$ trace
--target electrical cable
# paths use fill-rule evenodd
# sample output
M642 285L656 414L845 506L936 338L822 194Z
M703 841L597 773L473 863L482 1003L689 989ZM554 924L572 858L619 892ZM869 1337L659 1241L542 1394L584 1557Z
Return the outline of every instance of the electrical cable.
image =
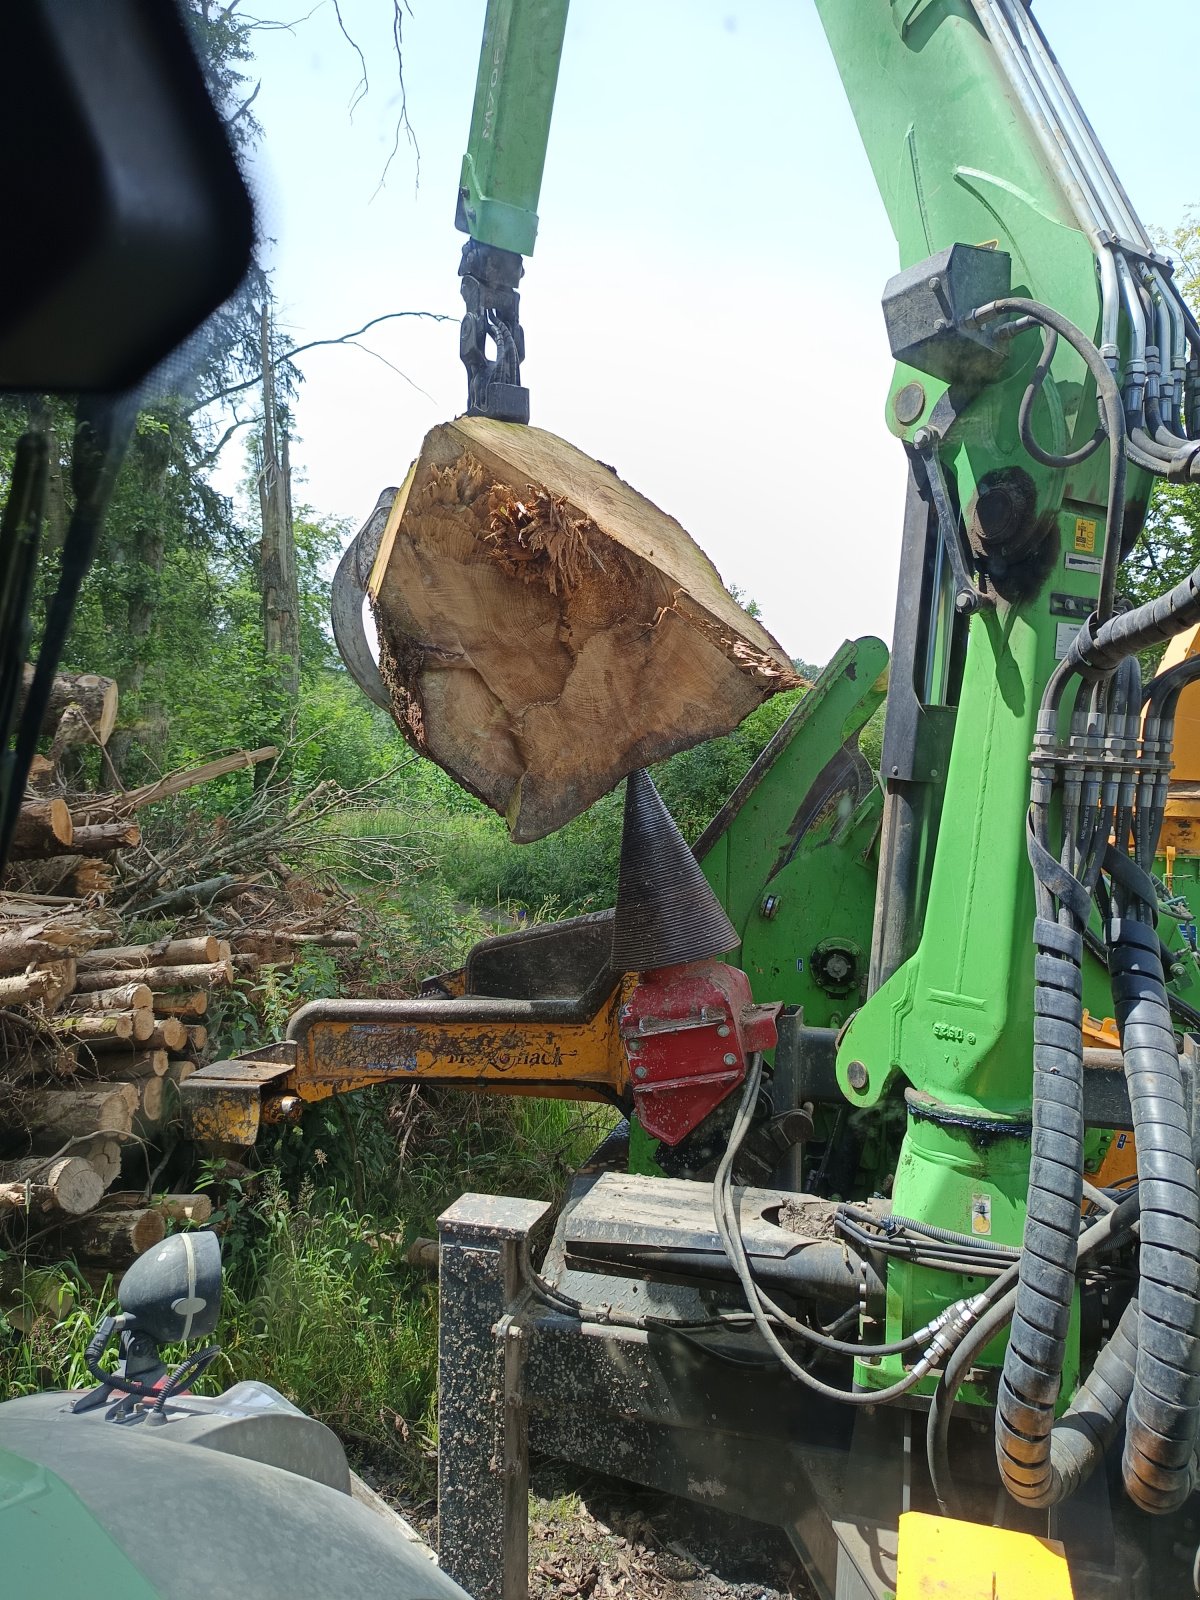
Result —
M1021 400L1018 416L1018 430L1023 447L1030 456L1041 465L1059 470L1077 465L1090 458L1105 440L1106 432L1102 422L1089 440L1079 447L1062 455L1045 450L1033 435L1032 411L1035 401L1043 386L1056 350L1059 336L1054 328L1042 327L1043 349L1035 370Z
M1119 559L1126 473L1126 428L1124 408L1114 375L1091 340L1062 314L1034 300L1017 296L1004 296L975 309L967 319L969 323L979 324L1008 313L1032 318L1065 339L1083 359L1096 385L1098 406L1109 445L1109 475L1104 546L1096 616L1103 621L1111 616L1115 601L1116 576Z

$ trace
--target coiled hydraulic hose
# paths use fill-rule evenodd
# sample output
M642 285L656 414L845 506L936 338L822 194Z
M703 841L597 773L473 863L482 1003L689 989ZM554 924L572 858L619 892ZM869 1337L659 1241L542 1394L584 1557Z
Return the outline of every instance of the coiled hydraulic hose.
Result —
M1050 1437L1049 1473L1054 1501L1064 1498L1085 1480L1098 1463L1117 1426L1134 1381L1137 1308L1133 1302L1064 1416L1053 1424ZM931 1481L942 1512L953 1515L956 1505L947 1453L953 1399L979 1354L1010 1322L1018 1299L1015 1284L1002 1293L1000 1282L992 1287L993 1302L952 1353L932 1398L927 1424L927 1455ZM1096 1250L1121 1238L1136 1224L1141 1202L1135 1192L1088 1226L1078 1240L1078 1258L1081 1263Z
M1124 917L1112 931L1110 958L1114 1003L1128 1080L1140 1181L1141 1210L1136 1375L1129 1403L1122 1467L1127 1493L1146 1512L1167 1512L1179 1506L1195 1486L1193 1459L1200 1417L1200 1209L1190 1127L1156 933L1147 925Z

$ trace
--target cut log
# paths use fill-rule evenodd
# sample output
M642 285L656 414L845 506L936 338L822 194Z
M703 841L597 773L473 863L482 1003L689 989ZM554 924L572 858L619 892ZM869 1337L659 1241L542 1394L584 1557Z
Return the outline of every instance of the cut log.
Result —
M145 1008L132 1011L133 1023L133 1031L132 1035L134 1042L147 1048L160 1048L162 1044L155 1039L158 1023L152 1010Z
M226 986L233 981L232 965L226 961L216 961L212 963L146 967L138 970L137 978L153 990L179 988L209 988ZM77 975L76 984L77 993L89 993L116 987L130 980L129 969L91 968Z
M119 1138L108 1136L97 1136L74 1146L74 1152L87 1161L100 1178L102 1185L106 1189L119 1177L122 1165L122 1147Z
M17 818L9 854L12 860L36 859L70 852L73 839L73 825L70 811L65 800L57 797L52 799L31 801L22 806Z
M61 959L69 955L87 960L91 947L106 935L100 930L76 921L38 917L21 923L0 925L0 973L22 971L35 961Z
M52 1020L55 1032L77 1042L93 1047L108 1044L117 1045L126 1044L133 1039L135 1012L84 1012L58 1015Z
M207 991L202 990L186 991L178 990L154 990L152 999L153 1009L158 1016L177 1016L183 1018L206 1015L208 1003Z
M138 1098L137 1090L126 1084L104 1084L88 1088L54 1089L9 1089L20 1116L35 1145L62 1145L70 1139L98 1134L110 1136L128 1133Z
M104 855L120 850L136 847L141 841L140 827L134 822L116 821L74 826L69 852L87 856ZM60 854L67 853L65 847L52 852L44 852Z
M147 984L139 982L129 982L116 987L74 994L67 1005L68 1013L72 1011L101 1011L150 1009L152 1005L152 992Z
M55 1010L75 986L76 972L73 958L46 963L28 972L0 977L0 1005L38 1005L48 1012Z
M140 914L180 915L212 904L219 900L229 898L252 886L247 880L232 874L223 874L197 883L165 891L140 907Z
M92 1073L107 1080L136 1081L150 1076L161 1077L166 1073L169 1058L166 1049L152 1048L133 1051L106 1051L95 1056L90 1068Z
M163 1117L165 1101L164 1094L165 1077L151 1076L141 1079L137 1086L139 1093L139 1103L134 1121L156 1127L160 1125Z
M89 899L103 898L111 894L116 882L115 870L110 862L101 857L81 859L72 870L69 881L75 895Z
M31 759L29 774L26 781L27 789L35 795L44 795L54 788L56 776L55 763L48 757L35 752Z
M56 1211L69 1215L81 1215L93 1209L100 1201L105 1187L100 1177L87 1161L77 1156L67 1156L48 1160L29 1159L18 1162L0 1163L0 1208L48 1212Z
M187 1046L188 1050L198 1055L207 1047L208 1037L208 1028L202 1025L192 1025L187 1027Z
M210 964L220 959L220 941L214 936L199 936L192 938L165 940L157 943L93 949L78 957L80 971L112 969L140 969L194 963Z
M113 1265L126 1265L166 1236L166 1219L156 1210L148 1207L136 1210L102 1208L61 1230L61 1238L66 1247L86 1261L103 1262Z
M429 432L387 524L369 585L380 641L380 667L398 727L410 743L507 818L513 839L528 842L564 825L631 771L735 728L764 698L803 683L778 642L730 596L713 565L680 526L605 467L551 434L478 417L463 417Z
M188 1058L171 1058L169 1061L166 1076L169 1081L177 1087L198 1070L195 1062Z
M154 1025L141 1042L147 1049L173 1051L180 1051L186 1048L188 1040L188 1028L177 1017L154 1018Z
M115 680L92 674L75 674L60 672L55 677L40 731L46 735L52 735L68 705L78 704L90 724L97 742L102 745L107 743L115 724L118 708L118 689ZM33 667L25 665L20 702L22 709L33 677Z
M111 1192L105 1197L104 1206L106 1211L121 1209L128 1211L151 1209L158 1211L166 1220L180 1224L203 1225L211 1219L213 1208L212 1197L206 1193L160 1193L148 1198L144 1189L129 1189Z
M212 1217L213 1203L209 1194L174 1193L157 1196L150 1204L167 1219L179 1225L188 1224L199 1226L208 1222Z

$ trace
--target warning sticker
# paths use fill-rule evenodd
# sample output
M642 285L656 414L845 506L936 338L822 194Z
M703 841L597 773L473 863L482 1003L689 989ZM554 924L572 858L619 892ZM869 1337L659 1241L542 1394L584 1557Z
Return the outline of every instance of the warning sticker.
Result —
M991 1195L986 1193L972 1195L971 1204L971 1232L975 1235L990 1235L992 1224Z
M1064 565L1067 569L1092 574L1099 574L1101 570L1101 559L1096 556L1080 554L1067 550L1064 554Z
M1061 660L1065 658L1075 637L1078 633L1080 624L1076 621L1064 621L1058 623L1056 630L1055 653L1055 660Z
M1096 547L1097 522L1092 519L1077 517L1075 521L1074 538L1074 549L1078 552L1094 552Z

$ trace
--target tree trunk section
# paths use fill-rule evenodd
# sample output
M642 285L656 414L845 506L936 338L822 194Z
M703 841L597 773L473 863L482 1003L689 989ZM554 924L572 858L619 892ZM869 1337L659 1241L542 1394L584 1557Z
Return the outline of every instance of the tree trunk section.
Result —
M21 1116L35 1144L53 1142L60 1145L73 1138L97 1134L111 1136L129 1133L138 1097L135 1089L125 1084L107 1084L87 1089L24 1089L12 1091Z
M76 1155L49 1160L32 1158L21 1161L0 1163L0 1209L17 1209L59 1212L70 1215L81 1215L93 1209L103 1197L104 1185L100 1177L87 1161Z
M380 638L380 668L398 725L408 742L507 818L513 839L526 843L563 826L633 770L732 730L768 696L803 683L777 640L735 603L710 561L679 525L602 465L548 432L465 416L428 434L381 544L369 585Z
M146 944L94 949L87 952L78 958L79 972L84 973L92 969L136 969L193 963L209 964L218 960L220 955L220 941L214 936L199 936L192 938L169 940L159 944Z
M72 1251L85 1260L127 1265L146 1250L163 1240L166 1234L166 1219L156 1210L148 1207L137 1210L118 1208L98 1210L62 1230L62 1237Z
M261 516L260 575L265 656L277 667L280 689L294 703L299 694L299 602L292 514L288 433L278 410L271 343L269 306L265 301L261 310L260 331L263 374L263 431L258 485Z
M74 831L71 815L66 801L60 798L28 802L22 806L15 825L9 859L16 860L39 859L50 856L71 853Z

